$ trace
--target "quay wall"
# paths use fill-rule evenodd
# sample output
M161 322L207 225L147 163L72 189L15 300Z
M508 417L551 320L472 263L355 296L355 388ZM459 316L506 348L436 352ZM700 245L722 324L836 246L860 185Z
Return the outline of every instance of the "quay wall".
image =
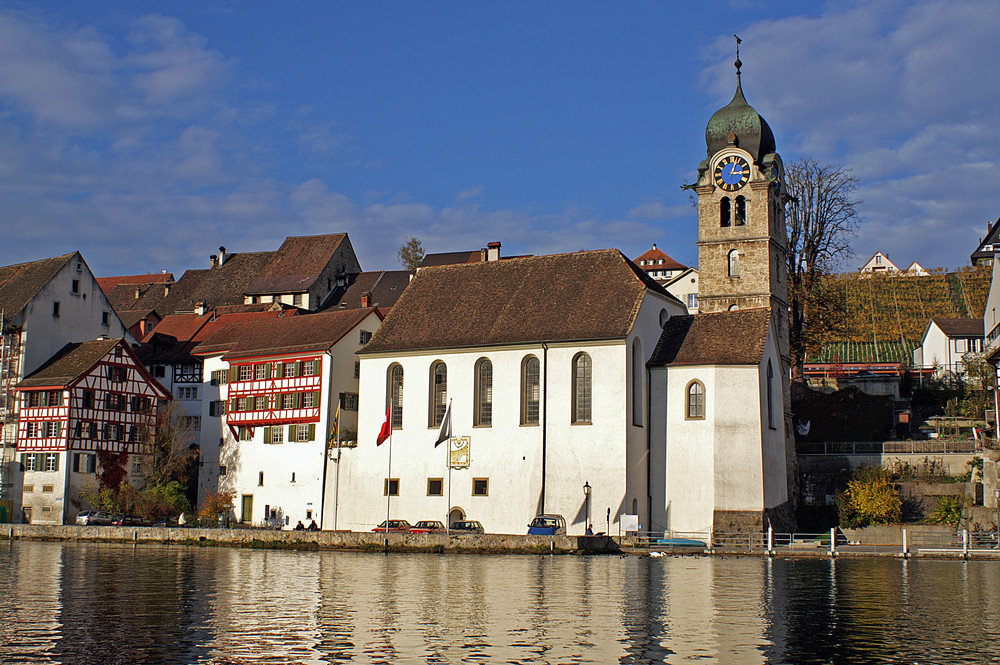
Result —
M609 536L544 536L493 534L427 534L324 531L317 532L249 529L138 527L6 524L0 527L0 539L17 539L94 542L124 542L191 545L210 545L280 549L438 552L522 553L610 553L620 551L616 541Z

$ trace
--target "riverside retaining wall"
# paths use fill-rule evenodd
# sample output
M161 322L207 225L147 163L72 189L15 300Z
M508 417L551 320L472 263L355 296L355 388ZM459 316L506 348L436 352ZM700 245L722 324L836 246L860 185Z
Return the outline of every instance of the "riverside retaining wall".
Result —
M615 540L607 536L542 536L491 534L427 534L326 531L313 532L248 529L225 529L6 524L0 528L0 538L11 539L96 542L124 542L191 545L202 546L212 545L277 549L441 552L597 554L618 552L619 548Z

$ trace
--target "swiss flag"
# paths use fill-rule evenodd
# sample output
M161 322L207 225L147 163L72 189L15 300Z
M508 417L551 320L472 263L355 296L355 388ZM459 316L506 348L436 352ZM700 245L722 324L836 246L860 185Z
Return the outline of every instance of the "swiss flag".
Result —
M391 426L390 422L391 410L391 405L387 410L385 420L379 432L377 439L377 445L381 445L391 434Z

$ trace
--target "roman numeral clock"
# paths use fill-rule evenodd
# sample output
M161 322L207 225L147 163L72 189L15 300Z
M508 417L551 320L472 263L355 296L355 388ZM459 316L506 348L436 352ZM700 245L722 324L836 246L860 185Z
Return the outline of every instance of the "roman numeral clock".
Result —
M750 169L749 165L744 158L738 155L730 155L721 159L717 164L714 170L714 180L716 185L725 191L730 192L737 190L741 188L748 183L750 176Z

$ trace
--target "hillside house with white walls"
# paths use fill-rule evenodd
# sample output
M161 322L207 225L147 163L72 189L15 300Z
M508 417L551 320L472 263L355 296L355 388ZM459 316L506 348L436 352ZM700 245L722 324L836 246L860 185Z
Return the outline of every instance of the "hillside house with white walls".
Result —
M984 319L955 319L933 318L928 323L921 341L921 346L914 350L913 357L914 367L920 369L935 368L937 377L964 377L967 372L967 354L980 355L984 349Z

